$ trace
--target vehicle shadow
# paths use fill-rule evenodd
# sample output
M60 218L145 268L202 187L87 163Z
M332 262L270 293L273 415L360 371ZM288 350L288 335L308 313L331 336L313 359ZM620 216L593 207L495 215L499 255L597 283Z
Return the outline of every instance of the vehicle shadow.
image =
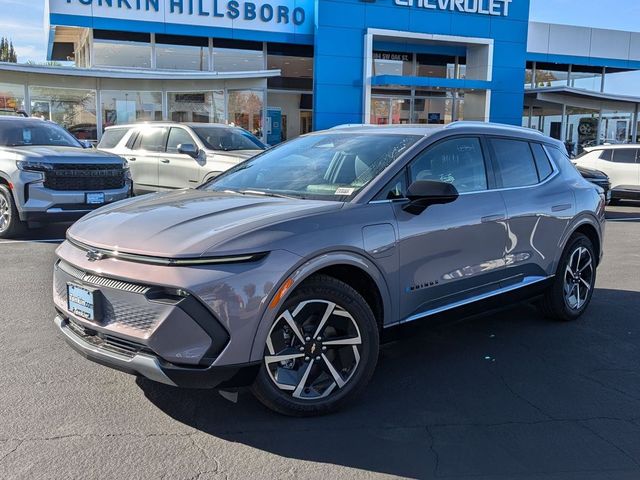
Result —
M636 418L640 401L640 343L634 340L640 333L634 318L640 307L640 292L597 289L590 307L579 321L566 324L543 319L534 308L526 304L453 323L415 326L382 348L376 374L362 398L342 411L326 417L299 419L284 417L266 410L248 393L240 395L239 404L232 404L211 391L176 389L138 378L138 384L152 403L172 418L210 435L289 458L339 465L371 472L417 478L476 475L513 477L541 473L601 470L612 462L624 466L629 459L620 459L618 446L612 447L619 421ZM640 424L626 424L628 438L640 438ZM612 419L613 425L588 423L603 418ZM599 451L591 459L584 451ZM638 468L639 457L630 468Z
M616 221L640 221L640 201L626 200L620 204L615 206L608 206L606 210L606 216L607 220Z

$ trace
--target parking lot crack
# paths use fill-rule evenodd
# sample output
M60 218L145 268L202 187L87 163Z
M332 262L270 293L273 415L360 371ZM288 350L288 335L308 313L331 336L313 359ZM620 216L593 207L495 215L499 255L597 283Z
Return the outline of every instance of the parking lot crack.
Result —
M0 464L2 464L4 460L10 456L12 454L17 451L24 442L23 440L20 440L12 449L1 457L0 458Z
M553 417L545 412L539 407L522 395L514 390L509 383L502 374L496 372L496 374L503 384L508 391L516 398L526 403L527 404L541 415L546 418L550 420L556 420Z
M434 464L433 473L434 477L439 477L439 466L440 460L439 455L435 447L435 437L432 432L429 425L425 425L426 431L430 439L429 448L430 451L434 457Z
M637 466L640 467L640 463L630 454L624 449L618 445L602 435L595 429L590 426L585 422L580 422L581 426L589 431L603 441L608 444L615 449L632 462Z

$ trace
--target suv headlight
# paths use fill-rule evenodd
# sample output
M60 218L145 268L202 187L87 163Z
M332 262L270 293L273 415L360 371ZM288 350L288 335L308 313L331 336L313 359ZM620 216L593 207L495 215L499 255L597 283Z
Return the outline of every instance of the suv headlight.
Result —
M126 159L125 161L124 159L122 167L124 171L125 178L126 180L130 180L132 179L130 167L129 163Z
M16 161L16 165L18 169L22 171L35 172L45 172L53 170L53 164L44 162L22 161Z

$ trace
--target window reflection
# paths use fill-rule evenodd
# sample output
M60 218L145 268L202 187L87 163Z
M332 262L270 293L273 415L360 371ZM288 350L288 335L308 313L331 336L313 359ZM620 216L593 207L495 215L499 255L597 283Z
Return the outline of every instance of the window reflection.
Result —
M0 110L4 111L13 112L25 109L25 90L23 85L10 84L6 83L0 83Z
M102 91L101 94L102 101L101 110L103 121L103 127L120 124L133 123L137 121L162 121L162 92L156 92L114 91Z
M167 93L169 118L173 121L182 122L217 123L224 123L224 91L214 91L212 92L171 92Z
M263 116L264 92L256 90L237 90L228 92L228 121L233 124L249 131L259 138L263 138L263 124L262 126Z
M46 119L55 122L69 130L77 139L97 141L96 92L93 90L73 89L30 86L31 112L32 116Z

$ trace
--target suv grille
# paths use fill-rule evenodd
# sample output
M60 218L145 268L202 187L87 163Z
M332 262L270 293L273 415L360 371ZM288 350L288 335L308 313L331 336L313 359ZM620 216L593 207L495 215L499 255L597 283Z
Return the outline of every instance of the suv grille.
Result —
M125 171L120 164L56 164L54 169L45 173L45 187L53 190L64 191L81 191L110 190L123 188L125 184Z

